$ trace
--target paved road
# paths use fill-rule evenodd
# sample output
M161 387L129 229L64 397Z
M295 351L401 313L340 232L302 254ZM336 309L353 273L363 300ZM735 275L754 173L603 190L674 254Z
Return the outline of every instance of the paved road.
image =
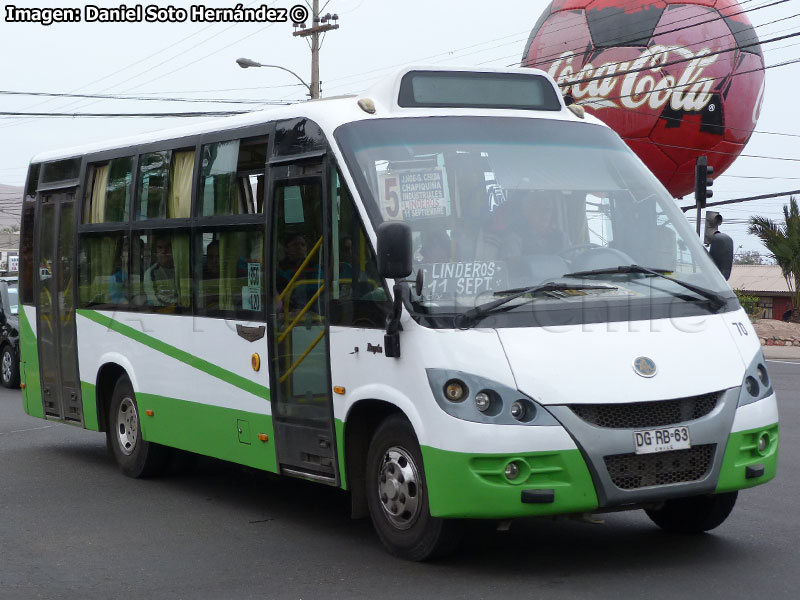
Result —
M131 480L120 475L106 453L103 435L29 418L22 413L19 391L0 391L0 599L167 598L204 599L429 598L617 598L634 599L744 598L795 599L800 588L800 435L800 364L773 362L768 364L780 398L782 442L778 478L768 485L742 493L732 516L711 535L677 536L658 531L641 512L608 515L602 525L560 519L517 522L507 534L484 525L471 531L458 556L433 564L412 564L386 556L367 521L350 522L345 493L302 482L277 480L211 460L159 480Z

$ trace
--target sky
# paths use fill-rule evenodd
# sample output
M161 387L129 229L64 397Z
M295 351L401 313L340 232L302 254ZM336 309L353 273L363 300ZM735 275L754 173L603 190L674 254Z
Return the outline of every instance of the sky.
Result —
M5 12L0 17L0 112L115 112L179 112L256 109L268 102L303 101L305 88L290 74L275 68L239 68L234 60L241 57L290 69L306 81L310 81L310 51L306 39L292 36L293 23L160 22L42 24L7 22ZM549 2L545 0L504 0L497 2L410 0L321 0L322 13L337 14L339 29L326 34L319 54L323 97L362 91L399 67L410 64L484 66L518 66L530 31ZM714 201L800 189L800 122L796 108L800 77L799 63L767 69L764 99L758 124L743 154L714 182ZM0 116L0 184L23 185L29 159L39 152L196 122L199 118L24 118ZM753 213L780 220L787 196L720 207L725 221L720 229L733 237L737 251L765 251L759 240L747 234L747 220ZM800 31L800 0L747 0L748 15L761 40ZM800 40L789 39L762 45L766 66L800 58ZM8 92L36 92L214 100L207 102L61 98L12 94ZM87 2L34 2L20 0L13 5L26 8L64 7L79 8L83 16ZM149 3L159 7L189 8L195 2L161 0ZM304 0L276 0L267 6L288 9ZM234 1L205 0L203 7L234 7ZM121 2L94 1L98 7L119 7ZM242 0L245 7L259 7L263 2ZM219 103L221 99L260 103ZM693 202L688 196L681 205Z

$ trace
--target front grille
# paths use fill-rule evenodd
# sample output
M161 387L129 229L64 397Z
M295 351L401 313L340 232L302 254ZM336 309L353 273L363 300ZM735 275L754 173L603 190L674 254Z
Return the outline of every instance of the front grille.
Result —
M627 490L653 486L696 481L704 477L709 471L713 461L716 444L698 445L690 449L648 454L626 454L605 456L606 467L613 482L618 488Z
M715 407L721 393L713 393L703 395L672 400L618 404L602 404L570 405L570 409L581 419L598 427L611 428L641 428L658 427L677 424L700 418L710 413Z

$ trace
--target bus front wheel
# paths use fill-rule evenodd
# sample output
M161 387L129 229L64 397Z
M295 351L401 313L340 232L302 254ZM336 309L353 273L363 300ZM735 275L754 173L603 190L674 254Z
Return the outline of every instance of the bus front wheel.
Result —
M131 383L127 376L123 376L118 381L114 389L108 412L108 420L106 429L107 443L120 469L125 475L136 478L156 475L162 471L166 461L166 448L142 439L139 409Z
M652 521L664 530L679 533L701 533L715 528L722 524L730 514L735 504L738 492L734 491L720 494L680 498L666 501L660 509L645 511Z
M383 544L391 554L411 560L419 561L443 556L454 549L459 539L459 522L430 516L427 488L419 444L409 422L401 415L392 415L377 428L370 445L367 460L366 493L370 515L375 529Z

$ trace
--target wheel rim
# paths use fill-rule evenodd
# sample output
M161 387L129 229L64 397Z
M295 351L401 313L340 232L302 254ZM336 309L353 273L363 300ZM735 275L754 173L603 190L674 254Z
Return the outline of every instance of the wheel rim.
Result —
M132 398L125 396L120 403L116 418L118 443L120 449L123 454L130 455L135 451L139 428L138 412L135 404Z
M411 455L404 449L400 447L391 447L385 453L382 461L378 487L378 497L385 515L390 522L398 529L408 529L414 524L420 514L420 504L419 491L420 479L417 467Z
M5 351L2 356L2 378L4 382L8 382L11 380L12 368L12 361L11 352Z

